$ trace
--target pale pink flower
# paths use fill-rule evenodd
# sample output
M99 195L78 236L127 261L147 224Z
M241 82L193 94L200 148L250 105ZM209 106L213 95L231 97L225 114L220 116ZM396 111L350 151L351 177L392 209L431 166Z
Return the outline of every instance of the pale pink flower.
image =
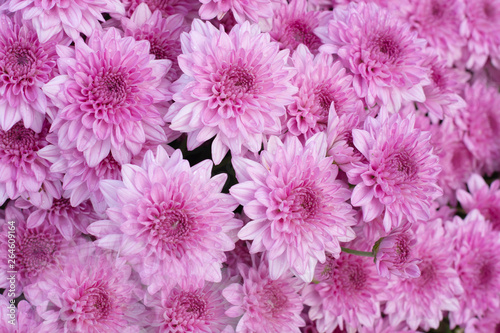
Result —
M500 309L500 262L499 258L500 248L500 232L492 230L492 225L486 221L479 211L474 209L463 220L457 216L451 221L446 224L447 230L453 241L454 267L457 271L465 292L459 298L460 308L450 313L451 327L464 324L475 316L481 317L489 310Z
M472 174L467 183L468 192L462 189L457 189L457 198L462 208L468 213L475 209L479 210L482 216L491 223L493 230L500 231L500 180L493 181L489 187L486 182L479 174Z
M384 219L384 225L387 232L393 227L399 226L405 215L411 223L428 220L430 216L430 207L434 199L442 196L442 190L437 184L438 175L441 169L438 158L433 153L433 149L430 143L430 133L415 128L415 116L409 116L403 117L397 113L385 119L366 118L364 130L356 129L352 130L354 145L364 156L367 162L357 162L347 173L351 183L356 185L352 193L351 202L354 206L362 207L364 221L370 221L385 212Z
M227 178L226 173L211 177L212 163L206 160L190 168L188 161L183 160L180 150L175 151L170 157L160 145L156 152L148 151L141 166L127 164L122 166L122 181L112 180L104 180L100 182L101 190L109 207L106 211L109 219L92 223L87 230L98 238L96 245L117 251L121 257L126 258L140 275L142 283L148 286L148 291L153 294L162 288L171 289L178 283L182 289L202 286L204 281L221 282L221 267L226 258L224 251L234 250L234 241L227 235L232 230L241 227L242 222L234 218L233 210L239 205L231 196L220 192Z
M467 38L467 46L465 55L466 67L470 69L477 70L484 66L489 56L496 68L500 68L500 9L500 0L464 0L465 4L465 20L461 21L460 31L461 35Z
M460 280L456 271L453 267L454 257L449 253L454 253L452 239L446 235L440 219L425 223L419 223L416 232L417 243L414 248L415 257L421 258L422 262L418 264L421 273L420 277L404 279L391 279L387 288L390 296L383 311L388 316L392 326L396 326L405 321L409 327L414 330L420 328L427 331L431 328L437 329L445 311L457 311L459 307L457 296L463 292Z
M40 42L46 42L55 35L63 31L75 41L80 38L80 32L89 37L96 30L102 30L99 21L104 22L103 13L124 14L124 7L120 0L77 0L55 1L25 0L9 0L2 6L12 12L21 11L23 19L31 22L35 28Z
M428 70L421 65L426 56L424 50L427 41L416 38L416 33L410 31L410 26L402 23L387 10L372 3L361 2L357 4L352 3L344 9L340 8L334 9L332 18L327 26L317 28L315 32L323 41L320 51L338 55L342 62L354 75L353 86L358 96L365 99L368 106L373 106L377 103L381 107L391 113L397 112L404 102L416 101L421 102L425 101L423 86L428 84Z
M139 332L142 325L141 319L145 307L139 303L143 293L139 282L133 278L131 267L123 259L102 251L90 243L74 248L74 254L55 269L49 272L44 280L29 286L25 291L25 296L37 309L38 314L45 320L40 328L39 333L66 332L84 332L88 333L115 332Z
M252 267L240 264L240 273L243 278L243 284L234 283L225 288L222 293L223 295L232 306L225 313L230 317L240 317L236 329L236 333L265 332L271 333L288 332L300 332L299 328L305 325L304 320L300 316L303 306L301 297L299 293L303 286L303 282L289 273L284 274L280 279L271 279L269 269L265 259L256 267Z
M307 0L294 0L289 3L282 3L278 10L275 10L274 16L272 20L272 27L269 33L273 39L279 43L282 49L286 48L294 51L302 43L314 54L318 54L318 49L321 45L321 41L319 37L315 35L314 30L319 26L326 25L330 16L328 12L310 11L307 10Z
M260 32L260 28L247 22L241 25L236 25L228 34L223 30L218 30L210 23L194 20L191 33L180 36L183 52L178 58L179 64L184 74L171 88L176 91L173 98L175 102L170 108L165 120L171 123L171 129L188 133L187 148L192 150L214 136L212 147L212 160L218 165L229 150L234 155L240 155L247 151L256 152L260 151L265 134L280 134L281 128L280 117L285 114L285 106L293 102L293 94L297 92L297 88L291 85L290 80L296 71L287 65L289 50L280 51L277 43L271 42L269 34Z
M172 63L168 60L155 60L153 55L149 54L150 44L146 41L136 41L131 37L120 37L118 30L111 28L105 33L96 32L88 39L86 45L81 39L76 41L74 48L58 46L59 57L58 64L61 74L45 85L43 90L60 110L50 130L57 131L58 145L61 149L75 148L84 153L85 159L90 167L95 167L111 153L114 159L122 163L129 163L132 156L138 154L146 141L158 143L166 142L168 138L163 128L162 114L158 108L158 103L169 99L168 84L165 76Z
M55 75L55 68L57 55L55 50L56 44L55 40L42 44L38 39L35 32L25 23L21 24L4 15L0 15L0 73L0 126L2 130L7 131L19 121L23 121L25 127L37 132L41 132L45 116L47 105L47 98L40 88Z
M482 172L490 175L494 172L500 170L500 137L498 134L500 130L500 109L496 106L500 104L500 94L496 86L489 86L484 82L478 80L471 85L465 87L464 99L468 105L461 116L461 120L465 123L466 131L463 140L468 149L474 156L481 168Z
M278 0L199 0L202 4L199 10L199 15L202 20L210 20L216 17L220 19L230 11L233 15L236 21L241 24L248 20L254 23L258 23L260 18L272 18L273 12L272 6L280 4Z
M332 104L337 115L351 114L363 114L364 110L362 102L356 95L352 86L352 76L347 74L344 67L330 55L323 53L314 56L308 48L303 45L299 45L293 54L291 59L298 73L292 80L293 84L299 88L298 93L294 96L295 102L287 106L287 127L290 133L300 138L303 143L313 135L326 129L330 111Z
M131 36L138 40L147 40L150 44L150 53L155 55L155 59L167 59L172 62L172 66L167 74L167 78L172 81L178 79L182 73L177 62L177 57L181 52L180 34L185 31L189 30L189 26L185 22L184 18L181 14L176 14L163 18L160 10L151 11L145 3L141 3L135 10L130 19L123 17L121 21L125 36Z
M311 282L317 262L325 262L326 251L337 257L341 251L339 241L346 242L351 240L356 236L350 227L355 224L353 208L347 202L351 193L344 182L337 179L338 169L332 162L332 157L326 157L326 139L323 133L318 133L302 145L296 137L288 137L284 143L274 136L270 138L266 150L262 152L258 162L236 156L232 161L239 183L230 188L230 192L244 208L245 214L252 220L243 227L237 236L244 240L253 240L250 253L267 251L271 278L276 279L290 269L305 281Z
M39 325L41 321L41 318L37 316L33 307L26 300L22 300L17 303L17 307L10 302L14 298L8 298L3 295L0 295L0 333L39 333L40 329Z
M315 276L316 283L312 283L306 286L302 293L305 304L311 306L309 317L316 322L317 329L321 332L332 333L336 328L350 332L355 332L362 327L373 327L375 320L381 317L380 308L380 303L386 300L386 282L377 274L371 258L364 257L341 253L337 260L332 255L328 255L325 263L316 265Z
M412 248L417 243L410 228L411 224L407 223L400 227L392 229L390 233L377 241L374 247L373 251L375 255L375 262L378 274L383 277L389 278L393 275L403 278L415 278L420 276L420 271L417 265L421 260L414 257Z

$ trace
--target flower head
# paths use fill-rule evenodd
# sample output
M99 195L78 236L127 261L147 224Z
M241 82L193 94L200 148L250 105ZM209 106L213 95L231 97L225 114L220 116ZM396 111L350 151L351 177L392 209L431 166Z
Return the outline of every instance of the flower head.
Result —
M215 135L212 145L212 158L217 165L230 148L233 155L239 155L247 151L258 152L261 148L264 134L280 134L281 128L280 119L285 113L285 105L293 102L293 94L298 90L290 84L291 77L295 74L294 70L286 65L289 51L280 51L277 43L271 42L268 34L261 33L259 27L246 22L241 25L236 25L228 34L222 30L218 30L209 23L195 20L190 33L181 36L183 54L178 57L179 65L185 74L172 86L176 93L173 98L175 102L170 108L165 121L171 121L171 129L188 133L188 149L193 149Z
M227 194L220 193L226 179L226 174L220 174L211 178L212 163L206 160L191 168L178 149L170 157L160 145L155 154L151 151L146 152L142 166L130 165L122 166L122 181L104 180L99 184L109 207L106 212L110 220L93 222L87 230L98 238L97 245L117 251L133 265L151 294L163 288L170 290L178 283L182 289L202 286L204 281L219 282L221 278L221 266L226 258L224 251L234 250L234 243L227 234L242 225L241 221L234 219L233 211L237 205L237 201Z
M58 48L60 58L58 63L61 75L56 77L44 86L44 91L60 109L51 129L56 130L58 137L58 146L62 149L69 149L75 147L84 154L86 160L90 167L95 167L111 153L114 159L122 163L128 163L133 155L138 154L146 141L160 143L168 140L162 127L163 123L162 116L156 105L169 97L165 85L165 75L172 63L168 60L154 60L154 56L149 54L149 43L145 41L136 41L131 37L121 37L116 29L112 28L105 33L95 32L88 40L88 45L81 40L76 41L75 50L63 47Z
M353 129L354 146L366 157L366 162L358 162L348 173L351 183L357 184L353 191L351 201L353 205L362 207L364 221L370 221L384 212L384 225L387 232L393 227L399 226L405 215L411 223L420 220L428 220L430 216L430 207L434 199L442 196L442 190L437 184L437 177L440 171L439 160L433 153L431 144L429 143L430 133L414 128L415 116L409 116L405 117L395 114L384 120L372 118L366 120L364 130Z
M421 65L426 56L423 50L426 44L425 40L416 38L416 34L409 31L409 27L401 22L388 11L372 3L351 3L346 9L338 8L333 11L333 17L329 22L328 26L317 28L316 32L324 43L320 51L337 54L343 63L354 75L353 85L359 97L365 98L368 105L372 106L376 103L388 111L393 113L398 111L404 101L414 101L423 102L425 98L422 87L428 83L428 70Z
M345 183L337 179L338 169L332 162L332 157L326 157L326 138L322 133L318 133L302 145L296 137L290 137L283 143L276 137L271 137L265 151L261 153L259 162L243 158L233 158L233 163L239 183L230 188L230 192L244 207L245 214L252 220L245 225L237 235L242 239L253 240L250 251L254 253L266 250L268 255L270 275L275 280L289 269L306 281L311 282L317 261L324 262L327 251L338 257L340 250L339 241L347 242L356 237L350 226L355 224L353 208L346 202L349 198L350 192Z

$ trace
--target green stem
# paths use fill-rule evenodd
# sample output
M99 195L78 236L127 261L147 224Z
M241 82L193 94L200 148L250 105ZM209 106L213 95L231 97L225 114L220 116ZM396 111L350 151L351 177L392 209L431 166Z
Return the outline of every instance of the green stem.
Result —
M341 247L341 248L343 252L355 255L367 257L374 257L374 255L372 252L360 251L347 248L343 247Z

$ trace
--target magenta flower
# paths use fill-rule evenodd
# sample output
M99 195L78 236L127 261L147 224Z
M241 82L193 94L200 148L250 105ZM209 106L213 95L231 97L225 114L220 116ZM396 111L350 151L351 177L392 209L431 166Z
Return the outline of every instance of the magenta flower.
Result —
M220 193L226 180L226 174L220 174L211 178L212 163L208 161L202 162L191 168L178 149L169 157L165 150L159 145L155 156L150 150L146 153L142 166L130 165L122 165L122 181L112 180L102 180L100 186L109 207L106 212L110 219L92 223L87 230L99 239L95 242L99 246L119 252L120 256L128 260L140 275L142 283L148 286L148 291L153 294L162 288L171 289L178 283L182 289L202 286L204 281L221 282L221 266L226 258L224 251L234 250L234 241L229 238L228 233L234 229L241 227L242 222L234 218L233 210L239 205L230 195Z
M227 316L240 318L236 328L236 332L293 332L300 333L300 327L305 325L304 319L300 316L303 306L299 291L303 288L303 283L300 279L293 277L291 273L287 273L278 279L271 279L269 269L265 260L260 262L257 267L251 267L241 264L240 267L240 273L243 278L243 284L234 283L225 288L222 293L223 295L233 306L226 311Z
M0 332L5 333L40 333L40 326L41 319L36 314L33 308L26 300L20 300L13 312L9 307L13 305L9 301L13 298L7 299L4 295L0 295ZM14 317L10 317L11 313ZM14 322L14 325L10 322Z
M472 210L463 220L457 216L445 226L453 240L455 257L454 266L458 273L465 292L459 297L460 307L450 314L451 326L462 325L475 316L482 317L489 310L500 309L500 300L498 296L500 292L500 261L498 257L500 250L500 232L492 230L492 225L485 220L478 210Z
M58 145L61 149L75 148L84 153L85 159L90 167L95 167L111 153L114 159L122 163L128 163L133 155L138 154L146 140L158 143L166 142L167 138L163 129L162 115L155 104L169 98L165 76L172 63L168 60L154 60L154 56L149 54L149 43L145 41L136 41L131 37L121 37L116 29L112 28L105 33L94 32L88 41L88 45L81 40L76 41L75 50L59 46L58 51L60 58L58 62L61 75L56 77L44 86L44 91L60 109L51 129L57 131Z
M294 0L289 3L282 3L279 9L275 10L274 16L272 22L272 28L269 33L273 39L279 43L282 50L286 48L292 51L296 50L299 44L304 44L312 53L316 55L321 44L320 38L314 34L314 29L319 26L326 25L329 19L329 12L307 11L307 0Z
M317 327L320 332L332 332L337 328L351 332L355 332L362 327L373 327L376 319L380 318L380 303L386 300L386 282L376 274L375 267L369 258L342 253L337 259L328 254L325 264L318 264L315 271L315 279L318 283L308 284L303 291L304 303L310 306L309 317L316 322Z
M237 236L244 240L253 240L250 253L267 251L271 278L277 279L289 269L305 281L311 282L317 261L324 262L327 251L337 257L341 251L339 241L346 242L351 240L356 236L350 227L355 224L353 208L346 202L350 196L350 192L345 183L337 179L338 169L332 162L332 157L326 157L326 138L322 133L318 133L302 145L296 137L290 137L283 143L276 137L271 137L266 150L261 153L259 162L240 157L233 158L233 164L239 183L230 188L230 192L244 207L245 214L252 220L243 227Z
M434 199L442 196L442 190L437 184L438 175L441 169L438 158L433 153L432 147L429 141L431 133L420 131L414 127L415 117L411 116L403 117L395 114L384 120L372 118L367 118L364 130L354 129L353 134L354 145L366 157L366 162L358 162L347 173L352 184L356 184L352 194L351 203L355 206L362 207L364 221L370 221L385 212L384 219L384 224L386 232L401 224L402 219L406 216L411 223L428 220L430 216L430 207Z
M472 174L467 183L469 193L462 189L457 189L457 198L465 212L468 213L475 209L479 210L482 216L491 223L493 230L500 231L500 180L493 181L489 187L485 181L479 174Z
M216 17L220 19L230 11L238 23L242 24L246 21L250 21L254 23L258 23L260 18L270 18L273 14L272 7L280 2L276 0L199 0L202 4L199 10L199 15L202 20L210 20Z
M0 128L5 131L9 130L18 122L22 120L25 127L37 132L41 132L47 107L47 99L40 88L54 76L56 61L55 41L40 43L35 33L28 27L26 23L20 24L4 15L0 15L0 73L0 123Z
M300 89L294 97L295 101L287 107L287 126L290 133L300 138L303 143L316 133L324 131L327 127L329 113L332 103L338 115L349 114L365 114L362 102L356 95L352 86L352 76L347 74L345 69L340 62L334 62L333 56L323 53L315 56L303 45L299 46L292 56L292 61L298 73L292 80L293 84Z
M29 286L25 291L25 296L37 309L38 314L45 320L39 332L43 333L56 332L86 332L91 333L110 332L139 332L142 325L141 318L145 307L138 302L142 296L141 286L131 275L132 270L124 260L108 253L101 251L90 242L74 248L74 254L58 267L50 272L44 281Z
M391 325L395 326L405 321L411 329L415 330L419 327L426 331L432 328L436 329L443 318L443 311L458 311L459 305L457 298L463 291L457 272L453 267L454 258L449 254L453 252L452 238L446 235L440 219L431 222L420 223L416 229L416 235L417 243L414 248L415 257L421 258L422 262L418 264L421 274L419 278L399 279L391 279L387 288L389 292L389 298L383 312L388 315Z
M37 32L40 42L46 42L54 36L62 31L75 41L80 38L80 32L89 37L96 30L102 30L99 21L104 22L103 13L117 14L124 15L124 9L123 4L118 0L79 0L53 1L49 2L36 0L10 0L1 7L7 8L11 12L21 11L24 20L31 21Z
M416 38L416 34L411 32L408 25L404 25L388 11L372 3L361 2L357 4L351 4L345 9L339 8L334 10L332 18L327 26L317 28L315 31L325 44L319 50L323 52L337 54L341 61L354 75L353 87L360 98L364 98L369 106L379 105L384 109L393 113L399 110L403 102L417 101L422 102L426 100L422 87L428 83L428 70L421 65L426 56L423 50L426 45L425 40Z
M400 227L394 229L386 236L378 240L374 247L375 257L375 262L378 274L383 277L391 278L391 274L403 278L416 278L420 276L420 271L417 265L421 260L414 257L412 248L416 243L409 226L412 226L408 223Z
M289 81L296 72L286 65L289 50L279 51L278 43L270 42L270 35L261 33L258 25L252 25L247 22L241 25L236 25L228 34L222 30L218 30L209 23L194 20L190 34L181 35L183 54L178 57L180 67L185 74L171 87L176 91L173 98L175 102L170 108L165 120L171 123L171 129L188 133L187 148L192 150L214 136L212 147L212 158L215 164L219 164L229 149L233 155L240 155L247 151L258 152L261 148L264 135L281 133L280 117L285 114L285 106L293 102L293 94L298 91Z
M141 3L135 10L130 19L123 17L121 21L124 30L125 36L131 36L138 40L147 40L150 44L150 53L155 55L155 59L169 59L172 63L172 67L167 74L167 78L172 81L178 79L182 73L177 62L177 57L181 52L180 34L190 28L185 24L183 16L179 14L171 15L164 19L160 10L155 10L153 14L145 3Z

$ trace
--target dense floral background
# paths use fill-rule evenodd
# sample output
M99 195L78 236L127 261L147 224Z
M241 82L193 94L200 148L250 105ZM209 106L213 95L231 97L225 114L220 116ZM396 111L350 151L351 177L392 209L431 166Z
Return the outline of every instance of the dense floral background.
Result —
M0 254L0 333L116 332L123 333L178 332L335 333L449 332L500 333L500 0L206 0L0 0Z

